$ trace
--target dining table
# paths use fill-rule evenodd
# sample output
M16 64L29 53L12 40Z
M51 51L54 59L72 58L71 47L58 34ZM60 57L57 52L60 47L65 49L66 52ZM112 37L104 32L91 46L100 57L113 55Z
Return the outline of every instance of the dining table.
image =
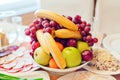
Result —
M63 74L62 76L61 74L57 74L53 72L48 71L41 68L37 69L37 71L41 71L42 70L42 71L46 71L49 74L50 80L56 80L61 77L66 75L70 73ZM120 80L120 74L112 75L116 80ZM73 72L76 72L76 71L87 71L86 69L82 68L77 70ZM71 72L70 72L71 73Z
M42 70L48 72L50 79L51 80L56 80L61 77L65 75L54 74L56 73L50 72L45 70L40 68L40 69L37 70ZM115 74L117 75L111 75L117 79L115 80L120 80L120 74ZM78 70L76 71L82 71L80 70L82 69ZM25 30L25 25L24 28Z

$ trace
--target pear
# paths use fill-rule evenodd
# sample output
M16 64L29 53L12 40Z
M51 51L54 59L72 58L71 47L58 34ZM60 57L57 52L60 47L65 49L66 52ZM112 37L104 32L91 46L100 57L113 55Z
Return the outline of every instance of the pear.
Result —
M77 43L77 47L80 53L81 53L86 50L90 50L91 49L87 42L79 41Z
M41 48L43 47L39 47L35 50L34 55L34 59L36 62L37 63L41 65L48 65L50 58L52 57Z

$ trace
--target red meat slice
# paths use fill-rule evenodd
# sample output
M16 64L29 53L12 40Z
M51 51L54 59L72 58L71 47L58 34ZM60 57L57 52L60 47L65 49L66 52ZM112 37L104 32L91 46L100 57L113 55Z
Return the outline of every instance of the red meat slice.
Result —
M3 64L5 61L7 56L3 56L5 57L0 58L0 64Z
M22 42L20 45L20 47L26 47L27 50L31 50L31 44L28 42Z
M6 64L1 65L4 69L9 70L13 68L15 65L16 67L17 61L15 60L11 62Z
M16 58L17 57L12 54L11 54L7 56L6 57L4 64L5 63L6 64L11 62L15 60Z
M25 65L22 71L23 72L31 70L33 65L27 65L26 67Z

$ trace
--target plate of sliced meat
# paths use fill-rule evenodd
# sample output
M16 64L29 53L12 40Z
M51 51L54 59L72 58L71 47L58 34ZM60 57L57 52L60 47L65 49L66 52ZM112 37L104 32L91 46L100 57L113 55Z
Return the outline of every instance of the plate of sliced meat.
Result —
M113 76L105 75L100 75L87 71L78 71L76 72L70 73L60 77L61 78L56 79L59 80L116 80Z
M0 72L4 73L2 72L9 73L13 73L22 72L31 71L35 70L39 68L38 66L34 61L32 57L29 53L30 53L30 46L28 46L28 43L23 43L27 45L26 46L22 44L18 46L19 45L15 46L17 45L10 45L7 47L1 48L0 51ZM9 50L9 54L8 52Z

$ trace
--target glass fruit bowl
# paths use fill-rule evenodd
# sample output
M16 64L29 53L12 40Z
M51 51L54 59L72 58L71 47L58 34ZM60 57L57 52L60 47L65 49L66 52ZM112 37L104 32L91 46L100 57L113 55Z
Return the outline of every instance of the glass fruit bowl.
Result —
M69 72L74 71L81 68L85 65L91 60L92 60L93 55L92 53L92 49L91 49L95 42L96 43L98 42L97 38L93 38L91 32L90 34L91 29L91 25L85 21L82 20L80 15L76 15L73 19L71 16L62 16L57 13L51 11L45 10L38 10L35 12L35 16L39 18L37 19L36 19L30 24L28 28L25 29L25 34L28 36L30 36L31 40L32 49L30 54L31 54L36 62L42 68L49 71L56 72ZM49 64L49 68L48 66Z

